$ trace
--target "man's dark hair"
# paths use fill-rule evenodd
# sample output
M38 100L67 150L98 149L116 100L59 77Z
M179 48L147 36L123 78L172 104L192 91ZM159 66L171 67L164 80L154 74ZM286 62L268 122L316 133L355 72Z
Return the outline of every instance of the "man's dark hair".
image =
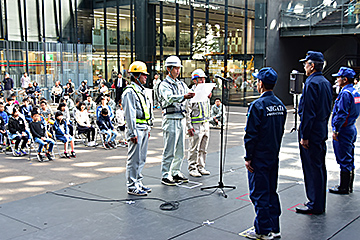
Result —
M63 102L61 102L58 106L57 110L61 111L62 106L63 107L66 107L66 104Z
M348 78L347 76L348 83L350 84L354 84L354 78Z
M11 96L6 99L8 101L12 101L13 100Z
M47 104L47 102L46 101L42 101L41 100L40 105L44 103L46 106Z
M9 96L12 97L16 97L16 93L13 93Z
M79 97L75 99L75 104L77 104L81 102L83 100Z
M61 111L57 111L55 114L55 118L56 120L59 116L63 116L63 113Z
M38 110L33 110L31 113L31 115L32 117L37 114L39 114Z
M79 102L78 106L77 107L78 110L81 110L81 106L84 105L86 106L84 102Z
M107 115L108 113L108 109L106 108L102 108L101 113L103 115Z
M214 101L219 100L221 103L221 99L218 97L214 99L216 100Z
M263 85L266 90L273 90L273 89L275 85L275 84L264 83L263 81Z
M322 72L324 64L324 62L310 61L309 62L314 64L314 69L318 72Z
M30 102L28 101L30 101L29 98L25 97L26 98L23 98L22 102L24 103L26 101Z
M41 101L46 101L46 98L45 97L41 97L40 100Z

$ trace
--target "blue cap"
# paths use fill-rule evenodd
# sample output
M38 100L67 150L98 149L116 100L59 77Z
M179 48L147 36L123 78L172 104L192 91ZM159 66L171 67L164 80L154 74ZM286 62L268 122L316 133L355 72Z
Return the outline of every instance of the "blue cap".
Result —
M253 73L252 75L256 78L260 80L264 83L271 84L275 84L277 80L277 74L275 70L270 67L264 67L266 68L262 68L258 73Z
M338 72L339 73L333 74L331 75L335 77L341 77L339 76L350 78L354 78L356 74L354 70L350 68L346 67L341 67Z
M323 54L320 52L312 51L308 51L306 56L305 59L301 59L300 62L304 62L309 60L319 62L323 62L325 61L324 58Z

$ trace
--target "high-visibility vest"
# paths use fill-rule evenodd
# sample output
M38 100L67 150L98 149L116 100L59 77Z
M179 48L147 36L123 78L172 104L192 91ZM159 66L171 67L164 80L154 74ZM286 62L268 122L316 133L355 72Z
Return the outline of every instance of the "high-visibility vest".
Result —
M198 116L192 116L191 119L191 123L199 123L204 122L209 120L210 116L210 108L208 103L206 102L198 102L199 112Z
M152 119L151 118L151 113L150 109L146 103L146 98L144 94L142 92L138 91L134 85L130 84L124 89L129 88L133 89L137 96L139 98L143 113L143 117L142 118L138 118L136 119L136 123L145 124L149 124L148 120Z

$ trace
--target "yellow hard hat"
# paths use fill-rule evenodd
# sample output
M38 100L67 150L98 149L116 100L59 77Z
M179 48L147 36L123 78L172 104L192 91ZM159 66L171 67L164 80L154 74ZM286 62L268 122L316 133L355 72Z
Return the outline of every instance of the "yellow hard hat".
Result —
M150 74L147 71L147 67L145 63L141 61L136 61L132 63L129 67L129 72L132 73L142 73L148 75Z

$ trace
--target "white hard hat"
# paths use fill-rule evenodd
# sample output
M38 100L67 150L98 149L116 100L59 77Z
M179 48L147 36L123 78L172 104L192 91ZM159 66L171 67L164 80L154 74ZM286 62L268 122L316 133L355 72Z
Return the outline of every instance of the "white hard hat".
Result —
M165 61L165 67L183 67L181 63L181 60L176 56L172 56L168 57Z
M207 77L205 73L202 69L197 69L193 71L191 75L191 79L193 80L197 78L202 77L206 78Z

